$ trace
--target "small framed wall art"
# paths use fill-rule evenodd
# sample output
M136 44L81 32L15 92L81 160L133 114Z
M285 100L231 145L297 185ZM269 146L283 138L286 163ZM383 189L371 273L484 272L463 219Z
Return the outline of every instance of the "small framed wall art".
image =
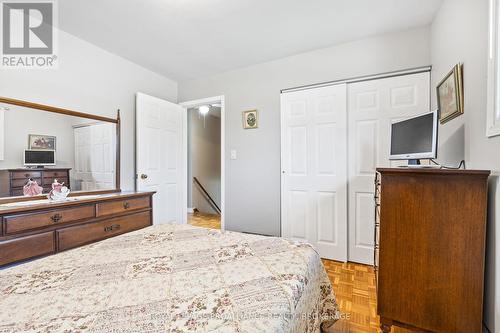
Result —
M462 64L457 64L437 86L437 99L439 111L439 118L441 125L452 119L463 114L464 110L463 76L462 72L463 68Z
M56 148L56 137L54 136L43 135L29 134L29 149L48 150L55 150Z
M244 111L243 114L243 128L246 129L254 129L258 128L258 111L256 110L250 110L248 111Z

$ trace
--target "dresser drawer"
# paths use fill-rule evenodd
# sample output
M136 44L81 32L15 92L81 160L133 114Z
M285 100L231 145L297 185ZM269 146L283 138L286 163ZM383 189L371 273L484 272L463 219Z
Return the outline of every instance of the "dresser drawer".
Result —
M54 231L44 233L0 242L0 266L18 261L40 256L55 253Z
M27 183L29 178L21 178L19 179L12 179L11 182L11 186L12 188L19 187L23 187ZM42 185L42 183L41 178L34 178L32 179L38 183L38 185Z
M121 234L146 227L151 224L151 214L149 211L143 212L111 219L105 221L65 228L57 231L58 245L58 250L64 250L76 247Z
M55 170L53 171L44 171L43 173L43 177L46 178L56 178L58 179L64 177L68 177L68 172L65 170Z
M40 171L14 171L12 172L11 173L11 178L14 179L20 179L37 178L41 178L42 176Z
M50 211L17 215L12 215L4 217L4 229L6 234L10 234L51 225L93 218L95 215L95 205L87 205L73 208L61 209Z
M115 214L133 210L142 209L150 207L150 197L143 197L141 198L136 198L128 200L121 200L106 202L98 203L97 206L97 213L96 211L97 216L103 216Z
M24 194L23 190L22 188L18 188L16 189L11 189L11 196L23 196Z
M64 183L65 186L69 185L68 184L68 178L66 177L53 177L47 178L49 177L44 177L43 180L43 185L52 187L51 186L55 179L57 179L59 183Z

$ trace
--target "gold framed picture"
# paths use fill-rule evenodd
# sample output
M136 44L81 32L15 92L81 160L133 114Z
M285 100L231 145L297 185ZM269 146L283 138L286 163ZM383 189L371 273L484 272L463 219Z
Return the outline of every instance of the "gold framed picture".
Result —
M463 93L463 64L457 64L437 86L437 98L439 113L439 118L441 125L452 119L463 114L464 113L463 100L464 100Z
M248 111L244 111L243 114L243 128L246 129L254 129L258 128L258 111L256 110L250 110Z

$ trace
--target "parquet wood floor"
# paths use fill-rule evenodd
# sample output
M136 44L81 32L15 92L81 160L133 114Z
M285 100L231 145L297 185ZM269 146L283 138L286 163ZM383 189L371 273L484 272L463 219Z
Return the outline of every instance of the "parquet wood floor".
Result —
M208 214L197 212L198 213L188 214L188 224L195 226L214 229L221 229L220 215L210 214Z
M376 294L375 275L372 267L353 263L341 263L323 259L324 266L334 289L341 312L346 315L345 322L340 325L343 328L338 332L352 332L373 333L378 332L379 322L376 313Z
M370 266L353 263L344 263L323 259L324 266L334 289L341 312L345 314L347 318L335 324L334 333L375 333L379 332L379 319L376 312L376 290L374 269ZM220 216L200 213L188 214L188 223L192 225L197 226L215 229L220 229ZM409 333L410 331L398 328L393 328L392 333Z
M342 263L324 259L322 260L335 292L340 309L342 313L346 314L346 319L336 323L334 333L375 333L380 332L379 327L379 318L376 311L377 298L375 274L373 268L370 266L354 263ZM396 333L411 333L411 331L405 329L393 327L391 332Z

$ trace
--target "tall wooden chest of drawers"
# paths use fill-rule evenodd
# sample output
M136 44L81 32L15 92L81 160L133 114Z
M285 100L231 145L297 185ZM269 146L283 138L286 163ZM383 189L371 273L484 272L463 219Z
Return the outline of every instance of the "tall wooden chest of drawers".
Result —
M378 281L377 292L377 311L380 316L382 332L389 332L392 325L431 332L480 333L482 329L486 221L487 215L487 182L490 171L468 170L453 170L396 168L398 169L378 169L380 176L380 225Z

